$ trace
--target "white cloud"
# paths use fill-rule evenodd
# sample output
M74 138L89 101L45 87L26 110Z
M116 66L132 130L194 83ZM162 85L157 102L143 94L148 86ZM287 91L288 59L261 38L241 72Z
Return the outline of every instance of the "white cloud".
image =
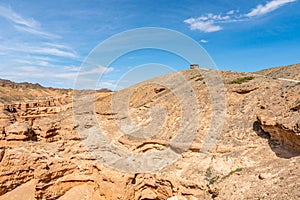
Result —
M203 43L208 43L208 41L204 39L201 39L200 42Z
M17 25L14 25L15 29L29 33L36 35L38 35L48 38L60 38L62 37L49 33L45 32L35 29L34 29L30 27L21 26Z
M117 86L116 81L117 80L109 80L105 81L100 81L98 87L99 88L107 88L113 90L115 90Z
M45 45L58 48L63 49L72 50L72 48L64 44L51 43L47 42L43 44Z
M33 53L41 54L52 55L62 57L66 57L75 58L78 56L75 53L67 51L65 51L55 48L51 48L43 47L41 48L29 48L28 50Z
M41 47L31 46L27 46L23 44L16 44L18 45L12 44L11 44L4 45L0 45L0 50L7 51L19 52L32 53L35 55L44 55L49 56L49 55L61 57L76 58L78 58L78 56L75 52L71 50L61 49L53 47L45 46Z
M27 58L32 59L44 61L53 61L53 59L47 56L30 56Z
M215 15L209 12L207 15L203 15L197 18L191 18L184 20L184 22L190 25L190 29L193 30L200 30L200 31L208 33L209 32L214 32L222 30L224 28L219 24L234 22L244 20L239 17L235 16L234 15L232 19L232 15L235 11L232 10L232 11L227 12L230 14L222 15L221 14Z
M231 10L226 13L227 15L231 15L235 13L237 11L233 10Z
M288 3L294 2L297 0L273 0L271 1L270 1L264 5L261 4L256 7L257 8L251 9L253 10L245 15L248 17L253 17L263 15L273 11L283 6Z
M9 7L0 6L0 16L7 19L15 24L22 25L27 27L36 28L40 26L40 24L38 22L31 18L30 19L26 19L16 13Z
M18 14L9 7L0 6L0 17L2 17L6 19L12 23L15 29L32 34L37 35L48 38L59 38L59 36L49 33L45 32L40 29L40 23L32 18L27 19Z
M72 66L66 66L59 64L60 62L64 63L71 62L75 65L79 64L78 62L82 59L73 48L60 42L56 42L56 39L61 38L60 36L44 31L41 27L40 23L34 19L25 17L14 11L11 7L7 7L0 5L0 21L2 18L8 21L8 24L17 30L19 34L17 35L13 35L17 38L6 37L0 36L0 61L2 62L0 66L1 76L7 79L18 80L29 80L41 81L51 79L51 81L63 82L68 85L72 84L78 75L80 67ZM112 69L97 68L87 73L93 74L99 72L105 73L114 70ZM34 40L31 40L32 37L27 38L28 34L35 36L39 36L44 38L34 37ZM29 33L27 34L20 34L21 33ZM4 59L3 55L7 56Z
M20 79L18 78L24 79L29 78L27 77L34 78L43 78L48 77L49 73L48 72L46 73L38 67L36 66L32 66L29 65L25 66L21 66L15 67L13 66L9 68L12 70L8 70L1 72L1 75L7 79L16 79L14 78Z
M232 10L228 11L225 15L220 14L216 15L211 13L195 18L190 18L183 21L188 24L189 24L190 30L199 30L206 33L210 32L214 32L222 30L223 28L220 24L245 21L249 20L254 17L263 15L273 11L285 5L285 4L297 1L298 0L273 0L268 2L264 5L258 5L248 13L244 14L239 14L239 10Z
M99 74L108 73L114 70L114 69L115 68L111 67L98 66L98 67L90 69L86 71L80 71L80 75L86 75L95 74Z
M78 72L80 69L80 67L74 66L65 66L64 65L63 70L68 71Z
M214 32L218 31L222 29L222 27L218 25L215 25L215 22L212 20L207 20L210 18L206 17L202 16L203 17L195 18L190 18L184 21L186 23L190 25L190 29L193 30L199 30L203 32Z
M23 72L32 72L30 73L35 72L41 72L41 71L38 67L34 66L22 66L18 67L18 71L19 70Z
M75 79L78 75L78 73L72 72L65 72L61 73L51 74L52 79L53 78L57 78L68 79L74 81Z
M13 61L16 61L17 63L26 64L32 65L43 66L49 66L49 62L42 60L38 60L30 59L32 60L20 59L17 59Z
M57 71L53 71L46 68L41 67L33 65L25 65L21 66L13 66L9 68L12 70L7 70L0 73L4 77L12 79L17 78L21 78L25 79L29 77L34 78L55 78L62 79L68 82L72 82L79 76L78 72L80 68L81 67L71 66L66 66L62 67L62 66L58 67L57 65ZM112 67L107 67L99 66L99 67L89 70L90 71L81 72L81 75L100 74L104 73L108 73L114 70Z

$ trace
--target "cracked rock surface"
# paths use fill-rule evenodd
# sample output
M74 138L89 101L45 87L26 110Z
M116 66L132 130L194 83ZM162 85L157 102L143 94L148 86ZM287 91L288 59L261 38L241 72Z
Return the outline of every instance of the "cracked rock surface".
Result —
M157 199L162 200L189 199L300 199L299 183L300 166L300 86L297 82L275 79L274 78L297 78L297 76L282 77L286 71L273 70L254 73L243 73L224 71L218 72L224 84L223 90L217 82L206 80L210 72L195 69L182 71L156 78L117 92L99 92L81 91L77 94L64 90L44 88L40 86L25 87L11 82L5 82L0 86L0 90L9 90L17 94L19 90L31 90L22 94L20 102L10 101L3 94L0 117L0 200L37 199L47 199L74 200L91 199L100 200L131 199L136 200ZM219 135L215 135L216 144L204 147L206 141L211 141L206 136L222 123L217 120L212 123L212 118L222 116L222 99L226 106L223 126ZM225 93L225 99L210 96L221 91ZM189 95L195 104L185 105ZM33 93L41 98L37 99L25 95ZM177 79L178 74L185 79Z

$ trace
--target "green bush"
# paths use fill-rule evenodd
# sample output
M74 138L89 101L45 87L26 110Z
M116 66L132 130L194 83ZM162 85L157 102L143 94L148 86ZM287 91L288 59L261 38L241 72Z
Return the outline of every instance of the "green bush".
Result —
M230 82L230 84L240 84L246 82L247 82L254 79L254 77L252 76L248 76L244 77L238 78Z

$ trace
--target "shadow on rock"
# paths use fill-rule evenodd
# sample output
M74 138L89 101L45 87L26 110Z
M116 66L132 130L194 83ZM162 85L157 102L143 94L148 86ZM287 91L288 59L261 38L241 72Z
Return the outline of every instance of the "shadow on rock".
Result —
M259 136L268 140L268 143L271 149L276 155L277 157L284 158L288 159L293 157L300 156L300 152L293 150L282 145L276 141L272 140L271 135L267 132L266 132L261 128L261 124L257 121L256 120L253 124L253 129L256 133Z

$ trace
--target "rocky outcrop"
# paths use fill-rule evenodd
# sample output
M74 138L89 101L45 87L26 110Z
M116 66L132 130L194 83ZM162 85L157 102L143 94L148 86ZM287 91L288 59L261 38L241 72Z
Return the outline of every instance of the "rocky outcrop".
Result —
M15 113L19 111L28 112L32 111L33 112L37 112L34 114L41 114L47 112L47 109L45 108L58 107L59 107L68 103L70 103L71 100L70 97L61 97L57 98L53 98L45 100L36 101L25 103L4 104L0 104L0 112L2 112L6 111L11 113ZM48 112L51 112L50 109Z
M23 141L30 140L35 141L36 139L36 135L34 131L32 129L30 125L26 122L20 122L18 121L6 127L5 128L4 132L1 133L5 135L5 140L9 141L13 140L14 141Z
M298 108L300 104L300 99L299 95L300 91L300 85L295 83L285 82L285 87L280 89L280 93L277 91L272 94L266 99L266 103L258 113L257 115L257 119L261 126L262 130L270 135L270 139L276 143L280 144L283 147L300 153L300 113Z
M33 130L39 138L39 139L48 141L52 141L54 137L55 136L59 133L58 132L61 128L59 123L54 121L51 121L45 118L38 120L34 123L33 127Z
M283 146L292 150L298 151L300 154L300 123L299 118L297 119L290 119L289 123L285 123L269 115L259 115L257 119L260 124L261 124L261 128L266 132L270 134L271 140L277 142ZM293 122L293 120L298 120L298 122Z
M232 90L232 91L237 93L240 94L246 94L258 89L260 87L254 86L246 86L241 87L237 87Z
M57 114L70 108L71 106L71 97L66 96L66 97L53 98L45 100L42 100L25 103L4 104L0 104L0 127L2 126L6 126L11 123L13 123L17 120L20 121L28 121L31 125L35 119L45 117L50 115Z
M71 97L67 96L52 98L46 98L46 100L41 100L24 103L4 104L0 105L0 140L13 141L25 141L29 140L34 141L40 140L47 141L53 141L59 138L55 138L59 131L63 132L68 131L72 134L72 129L70 130L67 128L62 129L60 125L60 119L57 121L53 120L49 120L48 116L49 117L58 114L67 110L71 107ZM72 127L72 123L69 125Z
M93 94L93 91L79 91L79 95L83 96L79 104L80 108L72 110L71 98L66 96L23 103L7 104L3 105L0 114L0 200L10 198L45 199L74 200L91 199L95 200L116 199L168 199L172 200L221 199L299 199L300 155L297 151L299 144L299 87L296 83L284 82L261 76L255 76L250 81L239 84L229 84L232 80L253 75L248 73L220 72L225 83L226 99L226 114L223 127L215 146L205 153L202 150L210 131L214 129L219 121L215 121L211 124L214 109L219 117L221 111L218 102L225 99L218 99L215 108L211 104L211 92L206 82L205 76L199 76L198 69L179 72L188 80L192 90L180 90L180 85L174 74L158 77L157 81L169 78L175 83L173 88L147 82L143 85L136 85L115 93L106 92ZM164 167L152 172L130 172L118 168L120 160L112 150L112 146L120 149L118 157L128 152L131 156L128 168L133 169L140 163L134 161L134 155L157 153L167 150L179 156ZM182 130L188 137L196 126L193 142L184 151L171 142ZM127 113L112 109L112 99L120 94L131 94ZM176 96L178 91L185 97L192 95L196 98L200 114L195 117L189 103L185 108ZM159 163L169 159L168 155L164 157L157 154L152 164ZM103 138L91 137L97 135L95 131L98 126L103 132ZM186 121L193 122L195 126L191 127L181 125ZM111 166L99 158L99 155L113 163ZM88 140L95 141L94 145L87 145ZM80 117L74 122L74 113ZM132 126L125 124L130 118ZM126 134L129 129L133 134ZM91 102L95 96L96 102ZM121 97L120 102L125 102Z
M125 199L140 200L145 199L151 199L164 200L170 198L174 196L179 196L186 199L191 199L196 196L199 198L204 196L205 190L207 190L207 185L202 185L198 183L181 180L180 182L174 177L166 175L165 177L160 177L155 175L147 174L135 174L135 176L128 180L125 197Z

